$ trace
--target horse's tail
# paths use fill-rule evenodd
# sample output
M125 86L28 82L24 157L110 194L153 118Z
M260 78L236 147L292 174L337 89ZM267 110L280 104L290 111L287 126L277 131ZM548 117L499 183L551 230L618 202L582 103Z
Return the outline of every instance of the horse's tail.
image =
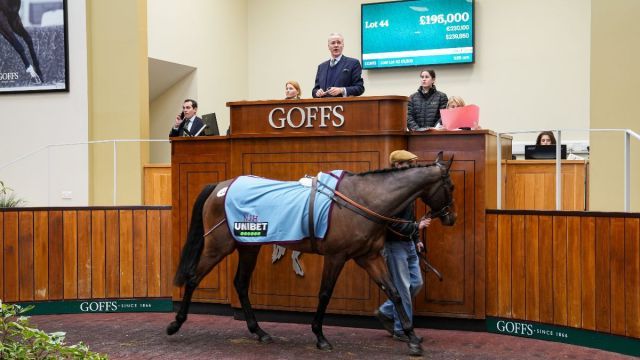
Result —
M187 238L181 254L180 262L174 278L174 284L177 286L182 286L195 275L195 271L201 255L204 245L204 237L203 210L205 202L209 196L214 190L217 184L210 184L205 186L197 198L193 206L191 221Z

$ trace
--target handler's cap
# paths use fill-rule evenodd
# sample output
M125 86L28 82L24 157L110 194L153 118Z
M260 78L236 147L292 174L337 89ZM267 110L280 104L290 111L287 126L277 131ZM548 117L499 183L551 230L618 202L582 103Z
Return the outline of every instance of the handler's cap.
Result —
M390 154L389 159L390 163L393 164L398 162L402 162L414 160L418 158L419 157L409 151L403 150L397 150L395 151L394 151Z

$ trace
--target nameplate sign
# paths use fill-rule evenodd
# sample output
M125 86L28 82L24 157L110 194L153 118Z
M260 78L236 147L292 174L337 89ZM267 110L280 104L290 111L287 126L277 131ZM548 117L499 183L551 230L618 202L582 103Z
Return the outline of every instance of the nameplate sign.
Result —
M230 126L231 136L239 136L248 135L255 136L279 134L313 135L318 134L326 135L335 134L396 132L401 133L405 131L406 125L406 111L407 98L403 96L387 96L385 97L364 97L263 101L247 101L226 103L230 108Z
M303 127L310 128L316 127L321 128L325 128L331 126L338 128L344 125L345 119L343 114L344 110L344 105L336 105L332 106L312 106L300 107L296 106L292 107L287 110L283 107L278 107L274 108L269 112L268 121L270 126L275 129L280 129L288 127L295 129Z

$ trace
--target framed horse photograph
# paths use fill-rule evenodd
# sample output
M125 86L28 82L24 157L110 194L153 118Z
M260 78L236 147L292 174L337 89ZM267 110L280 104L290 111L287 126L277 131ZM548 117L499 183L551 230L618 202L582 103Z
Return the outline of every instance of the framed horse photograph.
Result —
M0 0L0 93L44 92L69 90L68 61L67 0Z

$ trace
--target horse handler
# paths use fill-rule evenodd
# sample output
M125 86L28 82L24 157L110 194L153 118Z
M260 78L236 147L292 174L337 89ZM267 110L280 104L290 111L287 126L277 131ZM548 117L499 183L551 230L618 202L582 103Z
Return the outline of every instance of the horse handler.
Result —
M414 222L408 223L394 223L387 231L383 255L385 257L391 278L401 298L402 304L411 322L413 317L412 308L412 299L421 289L423 282L417 251L422 252L425 247L419 238L419 232L429 226L431 219L425 218L416 223L415 216L415 203L411 202L412 203L394 217ZM404 334L399 317L392 302L387 299L374 314L381 322L385 329L392 335L393 339L409 343L409 338ZM395 168L403 168L415 165L418 157L414 154L405 150L396 150L390 154L389 159L391 166Z

